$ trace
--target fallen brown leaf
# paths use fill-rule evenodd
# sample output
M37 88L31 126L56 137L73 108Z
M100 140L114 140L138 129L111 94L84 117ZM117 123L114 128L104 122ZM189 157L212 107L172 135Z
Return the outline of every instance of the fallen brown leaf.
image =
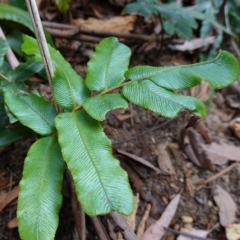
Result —
M240 238L240 224L230 224L230 225L226 227L226 235L228 240L239 240Z
M171 221L174 216L177 209L181 194L177 194L171 201L166 208L159 220L158 220L153 224L148 227L145 232L141 240L160 240L165 233L164 227L168 227L171 222Z
M162 171L153 165L149 162L145 160L145 159L130 153L117 149L117 152L123 155L127 156L136 161L152 169L157 173L161 173Z
M202 145L203 144L202 140L197 132L191 129L188 129L187 134L187 135L189 139L190 145L193 151L193 153L198 161L201 167L210 171L212 171L214 170L214 166L208 156ZM193 159L191 158L190 159L195 163ZM190 154L189 157L191 157L192 156ZM187 152L186 152L187 154L189 153Z
M216 189L213 197L219 209L219 214L220 222L222 226L226 227L231 224L235 222L236 218L237 207L230 194L221 187L222 186L216 185Z
M207 153L208 156L212 163L217 165L221 165L225 164L230 160L236 161L240 161L240 149L239 147L226 144L218 144L214 142L208 145L206 144L202 144L202 146Z
M115 32L128 33L134 29L134 24L137 18L137 16L133 15L129 15L127 16L119 16L108 19L106 19L100 20L102 19L89 18L86 20L80 18L78 19L73 20L73 24L75 25L86 29L102 31L111 31Z
M135 231L136 225L136 215L139 203L139 193L137 193L135 197L134 195L134 209L131 215L125 217L128 224L131 228L134 232Z
M156 151L155 149L155 154L158 155L158 161L159 167L162 171L167 173L171 175L176 174L176 173L173 167L171 160L167 151L165 147L161 144L160 143L157 147Z
M14 228L18 226L18 223L17 218L14 218L8 222L7 227L10 228Z
M145 228L146 222L149 216L151 208L151 204L147 204L147 207L141 220L138 226L137 233L137 237L140 239L143 235Z
M5 193L1 195L0 196L0 211L1 211L13 200L18 197L19 190L19 186L16 187L12 190L9 192Z

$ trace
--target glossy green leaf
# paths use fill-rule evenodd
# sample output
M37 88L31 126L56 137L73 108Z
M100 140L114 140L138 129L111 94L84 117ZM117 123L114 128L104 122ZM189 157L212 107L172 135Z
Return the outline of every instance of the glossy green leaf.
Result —
M28 12L21 9L7 4L1 3L0 4L0 19L3 20L7 20L15 22L23 25L29 29L33 32L34 32L34 29ZM54 47L54 44L52 39L49 33L45 31L44 31L46 38L47 42L52 46Z
M59 11L64 13L69 9L69 5L71 1L72 0L55 0L56 3L59 10Z
M0 37L0 67L2 66L5 54L6 54L8 49L8 45L7 41Z
M83 106L84 108L91 117L99 121L101 121L105 120L105 117L106 113L117 108L122 108L126 109L128 107L128 103L124 97L120 94L105 94L107 95L103 95L89 98L84 101Z
M55 69L53 78L52 83L54 98L57 104L58 104L64 109L71 110L75 107L81 105L86 98L90 96L90 92L86 87L82 78L73 70L71 66L62 56L59 52L53 48L49 46L50 53L53 64ZM24 52L30 55L35 55L36 61L42 61L40 53L37 42L34 38L25 35L23 36L24 42L22 48Z
M60 145L63 156L73 177L74 183L78 198L85 212L91 216L108 213L112 211L117 211L125 215L127 215L131 213L133 209L133 196L129 184L127 174L120 166L119 161L112 156L111 142L104 133L102 128L98 122L92 118L83 110L70 113L62 113L57 116L55 120Z
M143 80L145 81L135 82L128 84L123 87L123 95L130 101L138 105L151 110L163 116L171 118L175 117L181 109L186 109L200 117L205 117L206 113L206 109L204 104L199 100L195 98L188 96L177 94L172 91L163 88L158 86L152 82L148 80Z
M12 70L6 74L6 77L12 81L24 82L26 80L30 77L39 72L44 68L42 67L44 67L42 63L37 62L30 60L28 60L28 61L24 63L20 63L14 70Z
M91 57L87 65L87 69L86 84L89 89L98 92L110 89L117 86L124 81L125 77L124 78L124 73L128 68L131 51L127 46L123 44L118 42L117 38L113 37L109 37L104 39L97 45L96 50Z
M14 142L20 139L30 137L34 137L34 133L28 128L21 125L13 128L7 128L0 130L0 147L2 147L6 145Z
M10 91L9 91L4 94L5 102L10 110L23 125L28 127L37 133L41 135L47 135L52 134L55 128L54 123L54 119L56 115L56 111L52 104L44 99L34 94L24 95Z
M19 8L20 8L27 11L27 7L26 2L25 0L9 0L9 1L11 5L16 7Z
M58 215L62 202L62 196L61 192L62 186L63 174L65 167L64 161L63 161L60 148L56 137L50 136L49 137L45 137L38 140L31 146L24 163L23 176L20 182L20 191L18 199L18 206L17 210L18 226L21 239L28 240L38 239L39 240L50 240L54 239L55 233L59 222Z
M33 33L34 31L33 26L28 12L21 9L7 4L1 3L0 4L0 19L13 21L23 25L30 29Z
M23 42L22 36L22 32L18 30L14 29L9 33L8 37L7 35L7 40L11 49L20 56L25 58L26 55L23 52L21 48L21 46Z
M161 67L141 66L137 66L130 69L125 73L125 77L133 81L145 80L144 79L153 81L156 84L162 87L172 90L176 90L187 89L194 86L198 84L203 80L208 82L215 88L222 88L230 84L235 81L238 77L240 73L240 68L239 63L235 57L231 54L225 51L220 51L219 55L212 61L183 66L169 67Z

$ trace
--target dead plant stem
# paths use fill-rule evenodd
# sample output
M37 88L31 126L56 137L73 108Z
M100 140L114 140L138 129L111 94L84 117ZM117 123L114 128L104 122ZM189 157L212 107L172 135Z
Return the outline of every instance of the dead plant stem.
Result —
M231 170L240 163L238 162L236 162L234 163L221 171L221 172L218 173L205 180L198 182L200 183L195 184L195 190L198 191L202 189L205 185L215 180L225 174Z

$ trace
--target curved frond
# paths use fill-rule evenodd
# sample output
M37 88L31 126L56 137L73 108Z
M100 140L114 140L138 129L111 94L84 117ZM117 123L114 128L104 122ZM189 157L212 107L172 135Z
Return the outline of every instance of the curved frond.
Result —
M169 67L161 67L141 66L137 66L130 69L125 73L125 77L133 81L146 80L151 80L156 84L162 87L172 90L176 90L187 89L194 86L198 84L203 80L208 82L215 88L222 88L230 84L235 81L238 77L240 73L240 68L239 63L235 57L231 54L225 51L220 51L219 55L217 56L215 60L206 62L183 66Z
M171 118L175 117L181 109L186 109L200 117L204 117L206 114L206 109L204 104L199 100L195 98L188 96L177 94L172 91L163 88L158 86L149 80L143 80L145 81L135 82L128 84L123 87L123 95L130 101L138 105L151 110L163 116Z
M118 42L117 38L113 37L109 37L104 39L97 45L96 50L91 57L91 58L87 64L87 68L86 85L90 90L100 92L117 86L124 81L125 77L124 78L124 73L128 68L131 51L127 46L123 44Z
M70 110L82 104L85 99L90 96L90 92L86 87L82 78L73 70L71 66L62 56L58 51L50 46L48 46L50 51L51 58L55 69L54 74L52 81L53 92L54 98L57 104L61 106L63 109ZM35 39L25 35L23 36L24 42L22 48L24 52L30 55L34 53L36 61L42 61L40 51L38 47L37 41Z
M65 167L64 161L63 161L60 148L56 137L51 136L45 137L38 140L31 146L24 163L23 176L20 182L20 193L18 199L18 206L17 211L18 225L21 239L28 240L39 239L50 240L54 239L55 233L59 222L58 215L62 202L62 196L61 192L62 186L63 174Z
M34 94L24 95L10 91L9 91L4 94L5 103L10 110L23 125L28 127L37 133L41 135L47 135L52 134L55 128L54 123L54 119L56 115L56 111L52 104L44 99Z
M98 122L92 118L83 110L70 113L68 112L59 114L55 120L59 141L63 156L73 177L74 183L78 198L85 212L91 216L108 213L112 211L117 211L125 215L127 215L131 213L133 209L133 197L128 180L127 173L121 168L118 160L113 157L110 141L104 133L102 128Z
M89 98L84 101L83 106L84 108L91 117L99 121L101 121L105 120L105 117L106 113L117 108L122 108L126 109L128 107L128 103L124 97L120 94L105 94L107 95L103 95Z

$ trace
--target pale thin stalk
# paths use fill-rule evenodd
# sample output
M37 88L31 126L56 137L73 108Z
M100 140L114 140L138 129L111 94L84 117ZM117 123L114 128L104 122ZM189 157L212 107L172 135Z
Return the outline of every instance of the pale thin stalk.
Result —
M45 67L48 80L50 86L52 86L52 84L51 84L54 73L54 71L47 44L40 18L36 2L35 0L26 0L32 23L34 27L35 33L41 53Z
M15 69L19 64L19 62L13 52L9 46L6 54L6 57L11 68L11 69ZM0 26L0 37L2 37L5 41L6 39L6 38Z

